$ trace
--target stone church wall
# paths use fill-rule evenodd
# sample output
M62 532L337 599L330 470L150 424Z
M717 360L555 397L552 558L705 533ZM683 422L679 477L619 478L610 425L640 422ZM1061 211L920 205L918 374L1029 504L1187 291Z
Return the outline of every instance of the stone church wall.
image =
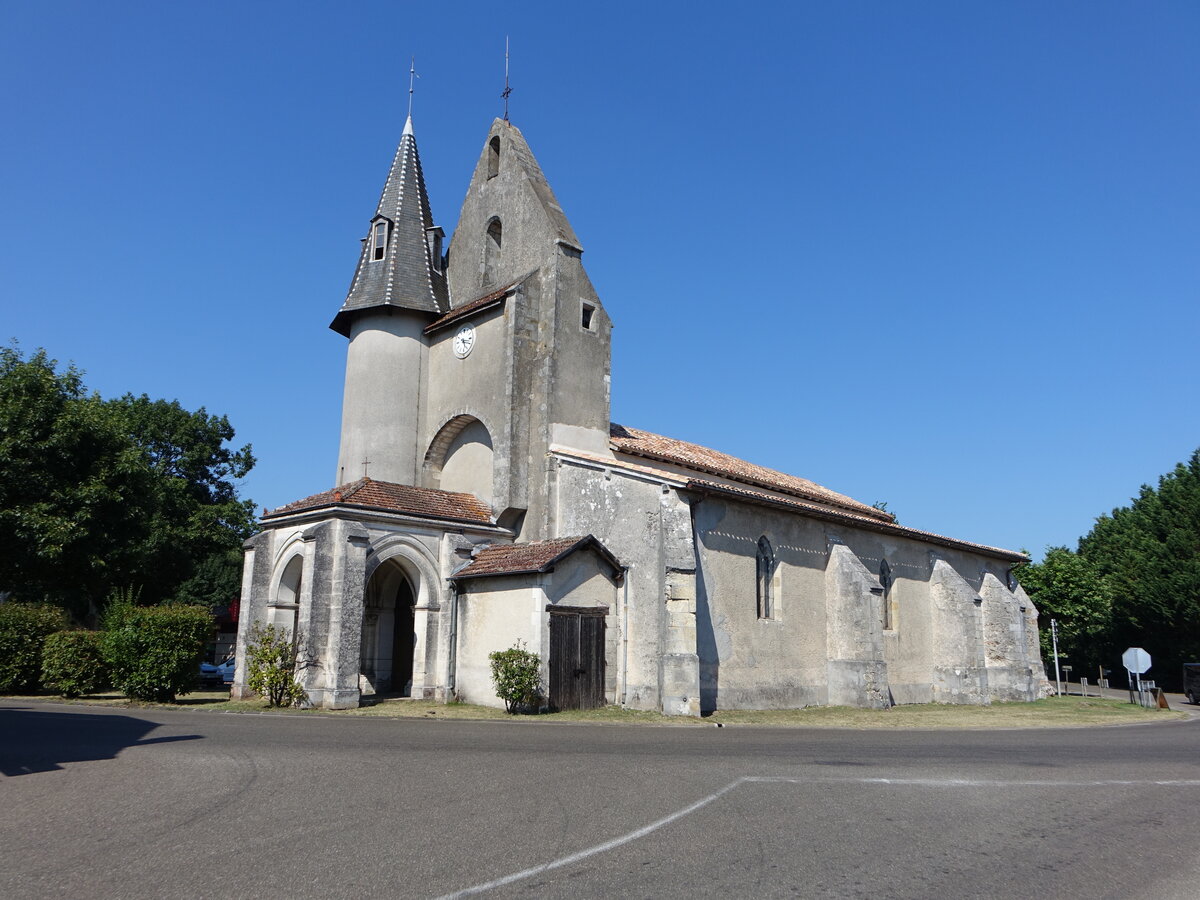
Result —
M819 523L779 511L707 497L695 507L701 601L698 605L702 708L786 708L827 703L827 612L824 600L825 536ZM758 617L756 578L757 542L762 535L768 538L776 560L771 617Z

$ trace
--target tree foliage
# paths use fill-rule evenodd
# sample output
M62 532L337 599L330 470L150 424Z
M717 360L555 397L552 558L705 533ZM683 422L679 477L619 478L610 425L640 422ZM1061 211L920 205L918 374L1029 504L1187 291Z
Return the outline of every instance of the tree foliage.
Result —
M1097 575L1087 559L1064 547L1047 548L1042 563L1022 566L1016 570L1018 579L1034 601L1039 613L1039 632L1043 656L1050 659L1052 652L1051 618L1059 622L1059 653L1082 662L1103 659L1108 649L1108 635L1112 619L1111 599L1107 583Z
M1191 458L1160 478L1156 488L1145 484L1130 505L1100 516L1091 531L1080 540L1076 554L1064 548L1051 548L1042 563L1026 567L1018 576L1038 608L1044 628L1051 616L1058 619L1078 672L1102 665L1119 670L1119 655L1126 647L1139 646L1150 652L1154 664L1150 676L1163 685L1178 686L1182 662L1200 661L1200 453L1198 449Z
M31 600L46 599L85 615L116 588L138 586L147 603L171 599L188 583L186 598L214 605L235 597L239 545L253 530L253 504L238 498L235 483L255 464L249 445L235 451L226 445L235 435L226 417L184 410L179 403L129 395L107 401L86 391L79 371L71 365L63 369L41 349L26 359L15 345L0 349L0 546L0 593Z

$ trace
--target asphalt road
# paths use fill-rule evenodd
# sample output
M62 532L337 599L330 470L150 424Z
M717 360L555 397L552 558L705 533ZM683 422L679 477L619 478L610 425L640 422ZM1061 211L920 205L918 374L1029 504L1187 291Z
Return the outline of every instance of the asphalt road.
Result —
M492 896L1027 898L1189 898L1200 896L1200 721L1105 729L905 732L808 729L639 727L238 715L168 710L117 710L0 700L0 897L56 897L437 897L479 887Z

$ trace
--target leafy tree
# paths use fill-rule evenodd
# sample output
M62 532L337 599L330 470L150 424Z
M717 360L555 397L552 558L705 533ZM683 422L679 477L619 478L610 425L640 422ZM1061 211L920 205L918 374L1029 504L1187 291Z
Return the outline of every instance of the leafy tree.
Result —
M235 451L226 445L235 435L226 417L184 410L179 403L129 395L108 402L85 390L80 372L72 366L62 369L40 349L26 360L15 345L0 349L0 547L0 591L24 599L47 599L83 615L95 612L96 601L118 588L139 585L146 603L177 597L216 606L236 596L241 543L253 530L253 504L238 498L235 483L255 464L249 445Z
M1107 582L1096 573L1087 559L1064 547L1047 548L1043 562L1021 565L1016 571L1017 578L1033 600L1039 614L1039 631L1043 658L1049 660L1052 656L1051 618L1059 622L1059 652L1068 656L1080 674L1107 660L1109 648L1108 633L1112 618L1112 604Z
M227 602L238 594L242 542L254 532L254 510L252 502L240 500L232 480L243 478L255 464L249 445L235 451L225 445L235 436L226 416L212 416L203 408L191 413L176 402L129 395L107 402L122 422L152 476L145 504L147 535L141 544L137 577L127 580L140 585L151 600L169 598L197 600L209 606Z
M1182 662L1200 661L1200 454L1199 450L1160 479L1156 488L1145 484L1130 505L1100 516L1091 531L1080 540L1076 554L1062 547L1048 549L1044 562L1024 567L1017 575L1040 610L1043 648L1048 648L1048 626L1050 617L1059 619L1062 637L1059 645L1088 667L1097 662L1116 669L1121 651L1130 646L1143 646L1153 657L1152 677L1162 685L1179 686Z
M56 364L41 349L26 361L15 347L0 348L0 546L0 589L24 599L47 599L85 613L90 598L106 596L115 574L129 570L137 545L147 537L140 506L151 479L116 415L96 396L86 394L79 371L71 366L57 373Z
M1080 540L1079 550L1109 587L1113 604L1112 642L1117 653L1129 646L1143 646L1153 657L1152 678L1173 686L1180 680L1181 663L1200 660L1200 449L1191 458L1160 478L1157 488L1145 485L1131 504L1100 517L1090 533Z

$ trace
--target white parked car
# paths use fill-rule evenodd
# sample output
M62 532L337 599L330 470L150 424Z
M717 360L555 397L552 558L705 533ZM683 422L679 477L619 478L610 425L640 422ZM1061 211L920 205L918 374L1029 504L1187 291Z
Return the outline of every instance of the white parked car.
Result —
M231 685L233 680L235 667L235 660L232 656L218 664L202 663L200 667L200 681L208 685Z

